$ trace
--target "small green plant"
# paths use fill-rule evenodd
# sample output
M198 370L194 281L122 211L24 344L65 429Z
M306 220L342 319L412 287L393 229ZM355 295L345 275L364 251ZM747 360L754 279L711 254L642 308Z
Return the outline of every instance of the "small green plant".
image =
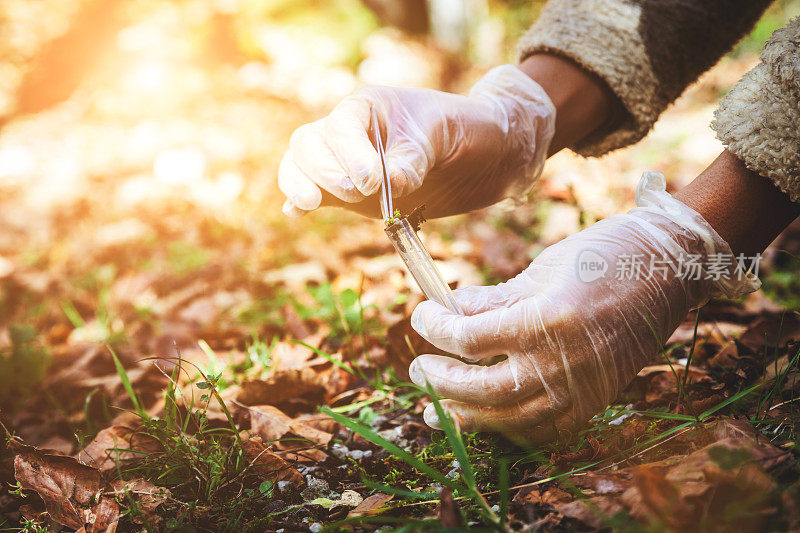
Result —
M378 327L376 319L366 319L363 312L370 307L361 306L359 293L352 289L345 289L337 294L329 283L324 283L317 286L307 286L307 290L317 304L313 306L306 306L295 300L293 304L299 316L303 319L319 319L325 321L331 328L331 336L338 338L350 337L359 335Z
M385 219L385 224L387 227L392 225L399 221L402 217L402 216L401 212L397 209L396 208L393 214L393 215Z
M209 257L207 250L189 241L176 241L169 243L167 253L167 262L169 266L177 275L182 276L189 274L203 267L208 263Z
M256 335L252 335L245 349L246 357L242 360L232 360L219 357L211 346L204 340L199 340L198 345L207 357L207 362L203 364L196 364L197 372L193 379L196 384L213 381L218 390L224 390L233 385L248 379L256 379L263 378L271 368L271 355L278 343L278 336L274 336L269 344Z
M195 384L201 393L199 399L184 397L177 382L184 363L179 357L171 374L167 375L168 383L164 393L164 410L162 418L148 415L134 389L125 369L112 351L118 374L139 418L140 427L137 431L158 443L159 450L146 452L124 448L114 448L117 460L117 476L124 480L143 478L171 491L171 507L175 515L167 517L167 529L194 528L233 531L261 530L269 524L273 513L269 511L260 512L273 496L274 484L250 472L254 462L246 457L238 428L230 412L219 394L219 376L208 375L199 370L202 379ZM209 407L214 402L227 421L227 427L220 427L209 419ZM136 454L136 460L120 462L119 458L122 453Z
M21 533L46 533L50 530L46 525L40 524L34 520L28 519L23 517L21 521Z
M474 469L463 439L449 415L442 407L437 396L429 387L426 392L430 395L451 450L459 465L461 474L456 477L445 475L421 459L386 439L370 427L335 412L325 406L320 410L354 432L373 443L383 448L399 459L405 462L417 471L441 486L450 488L457 497L469 499L475 506L475 511L489 526L498 531L508 531L505 520L500 518L478 489ZM431 499L433 493L399 489L391 486L371 483L372 487L381 491L413 499Z
M238 312L238 320L247 325L256 326L260 327L266 324L281 326L285 325L285 318L282 312L282 308L291 300L288 294L284 289L278 288L274 296L259 299L249 304Z
M761 275L763 292L771 299L790 311L800 311L800 257L785 251L781 251L775 255L773 267Z

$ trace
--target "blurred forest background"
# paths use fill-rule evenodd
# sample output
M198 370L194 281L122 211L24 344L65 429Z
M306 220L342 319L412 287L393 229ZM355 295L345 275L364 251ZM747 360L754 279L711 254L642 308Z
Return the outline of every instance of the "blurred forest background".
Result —
M237 357L277 338L312 338L332 354L357 337L378 365L404 367L391 360L391 349L364 334L382 336L388 327L405 319L419 296L377 223L340 210L325 209L295 221L283 218L276 180L278 164L294 128L325 115L338 100L363 84L387 84L464 91L491 66L514 60L514 42L536 18L544 2L523 0L111 0L1 0L0 7L0 420L26 443L70 454L118 417L107 406L124 395L105 345L113 347L128 368L146 357L163 357L181 349L187 359L208 363L208 350ZM644 142L599 159L583 159L564 151L547 164L535 202L513 210L498 207L425 224L425 240L448 281L463 285L496 283L516 274L544 247L601 218L632 206L634 186L643 170L661 170L674 190L687 183L723 149L708 126L717 101L754 63L769 33L800 13L800 0L781 0L772 7L751 34L672 106ZM759 295L758 309L800 309L796 259L771 255L765 266L768 301ZM148 405L161 393L161 378L139 369L134 383ZM232 388L242 379L233 368L225 377ZM2 479L14 479L6 460Z

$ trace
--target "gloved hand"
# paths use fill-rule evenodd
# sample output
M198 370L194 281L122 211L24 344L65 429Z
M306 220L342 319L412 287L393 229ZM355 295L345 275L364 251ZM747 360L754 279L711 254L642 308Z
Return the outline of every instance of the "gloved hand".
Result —
M379 191L382 177L379 155L372 143L371 108L376 109L386 153L386 164L397 206L407 212L424 202L428 218L464 212L489 205L509 196L520 196L530 190L541 171L554 130L555 108L542 88L514 65L504 65L493 69L478 81L467 96L422 89L369 86L344 99L324 119L299 127L292 136L289 149L281 161L278 179L280 189L287 197L282 211L296 217L323 204L323 190L327 192L325 203L344 205L365 214L378 216L377 197L364 201Z
M743 273L727 244L699 214L666 193L662 174L645 172L636 192L637 207L625 214L611 216L544 250L527 269L506 283L485 287L469 287L454 292L466 316L457 315L431 300L421 303L412 314L412 326L428 341L447 352L474 359L503 354L509 358L491 366L471 365L443 355L421 355L412 362L409 371L412 381L424 387L426 380L443 399L443 406L468 431L502 431L514 440L539 443L553 439L560 431L571 432L606 407L653 357L690 310L703 305L715 294L735 298L760 287L757 277ZM438 419L431 404L423 415L430 426L438 427Z

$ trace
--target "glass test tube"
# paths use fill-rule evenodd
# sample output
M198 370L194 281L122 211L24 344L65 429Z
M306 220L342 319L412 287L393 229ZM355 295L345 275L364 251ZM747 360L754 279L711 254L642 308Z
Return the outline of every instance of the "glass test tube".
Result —
M429 253L420 240L414 228L407 218L402 218L385 228L386 233L426 298L435 301L455 313L463 314L454 297L450 288L441 275Z

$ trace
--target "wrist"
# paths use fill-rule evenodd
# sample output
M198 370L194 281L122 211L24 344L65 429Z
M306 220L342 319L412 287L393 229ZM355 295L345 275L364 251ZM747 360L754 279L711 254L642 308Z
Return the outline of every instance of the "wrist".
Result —
M608 128L619 114L624 112L622 105L606 83L600 78L569 59L554 55L541 53L529 56L518 67L544 89L555 106L556 112L555 133L549 149L549 156L563 149L574 146L591 134L601 129Z
M666 183L662 174L655 172L644 172L636 191L636 207L628 213L646 222L641 227L651 235L646 239L647 244L661 250L654 255L670 259L676 268L676 273L685 285L687 297L693 293L695 298L689 298L690 308L704 304L708 297L721 296L736 298L760 288L760 282L755 274L744 271L747 265L741 264L728 242L701 213L680 199L666 192Z
M730 245L734 252L751 256L761 252L776 238L784 228L800 215L800 205L791 201L788 195L779 190L772 181L749 170L740 159L726 150L691 183L676 193L675 197L702 215L709 223Z

